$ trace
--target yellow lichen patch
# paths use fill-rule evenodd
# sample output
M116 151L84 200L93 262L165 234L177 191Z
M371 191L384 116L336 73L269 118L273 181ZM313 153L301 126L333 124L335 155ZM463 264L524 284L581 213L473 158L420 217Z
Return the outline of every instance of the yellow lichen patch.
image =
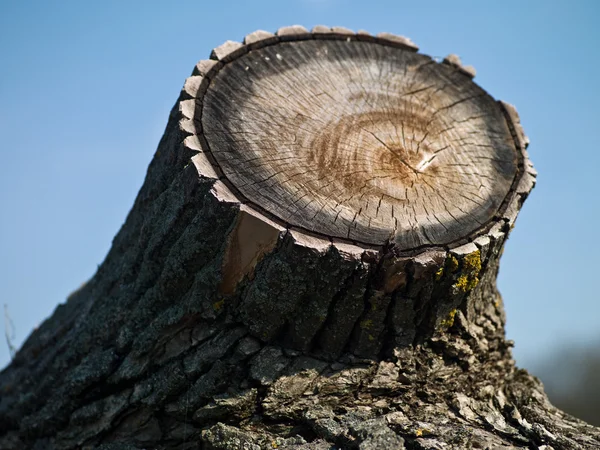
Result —
M367 329L371 328L372 324L373 324L372 320L368 319L367 320L363 320L360 324L360 327L363 329Z
M371 307L371 311L376 311L377 309L378 304L377 303L377 297L374 297L369 300L369 302Z
M369 341L374 341L375 339L375 337L371 334L369 334L368 337Z
M440 324L442 327L447 328L451 328L454 323L455 317L457 313L457 309L452 309L454 310L451 310L446 319L442 320Z
M213 303L213 307L215 311L220 311L223 307L225 303L225 299L221 299Z
M471 290L476 287L479 282L479 278L476 276L468 276L463 273L458 279L454 285L455 288L463 292L467 292Z
M444 268L442 267L436 272L435 276L435 280L438 281L441 279L444 273Z
M480 280L479 279L477 276L473 276L475 277L471 278L467 287L467 290L471 290L475 288L478 284Z
M279 446L276 441L272 441L271 446L273 446L271 447L275 449L279 447Z
M450 272L454 273L455 272L458 270L459 264L459 263L456 257L452 256L450 256L448 261L448 265Z
M415 435L418 437L422 437L420 436L431 434L431 431L425 428L420 428L415 431Z
M481 269L481 257L480 250L477 250L467 255L464 259L463 264L465 270L471 272L476 272L478 273Z
M462 262L462 272L453 287L462 292L467 292L475 288L480 281L478 277L482 267L481 264L481 254L479 250L477 250L465 256Z
M461 275L458 279L456 283L453 285L459 290L465 292L467 291L467 287L469 282L468 277L465 275Z

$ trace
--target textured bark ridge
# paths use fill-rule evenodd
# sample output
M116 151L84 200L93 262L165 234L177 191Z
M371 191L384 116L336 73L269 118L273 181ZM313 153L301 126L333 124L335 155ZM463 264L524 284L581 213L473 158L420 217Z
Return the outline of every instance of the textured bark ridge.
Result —
M572 449L600 447L600 431L552 407L538 380L515 367L504 333L505 314L496 283L500 254L520 207L536 181L525 149L527 142L514 107L494 99L471 81L475 72L451 55L439 63L424 55L407 38L386 34L375 36L342 28L317 27L311 32L294 25L272 34L260 30L246 37L243 44L230 41L212 51L211 60L201 61L186 81L133 208L99 271L30 336L9 367L0 374L0 449L157 448L200 449Z

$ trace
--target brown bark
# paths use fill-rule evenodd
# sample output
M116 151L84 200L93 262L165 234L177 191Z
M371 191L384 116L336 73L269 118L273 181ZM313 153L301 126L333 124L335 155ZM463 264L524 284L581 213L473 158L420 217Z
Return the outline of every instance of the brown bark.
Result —
M0 448L77 448L330 449L599 448L600 431L552 407L538 380L515 367L504 333L504 309L495 283L502 249L522 203L534 185L535 174L525 150L527 142L514 107L494 100L470 80L475 72L451 55L440 64L421 54L409 39L386 34L375 37L341 28L316 27L311 34L299 26L280 29L276 35L260 31L246 37L244 44L229 42L214 50L209 61L201 61L185 84L134 205L99 271L28 338L10 366L0 374Z

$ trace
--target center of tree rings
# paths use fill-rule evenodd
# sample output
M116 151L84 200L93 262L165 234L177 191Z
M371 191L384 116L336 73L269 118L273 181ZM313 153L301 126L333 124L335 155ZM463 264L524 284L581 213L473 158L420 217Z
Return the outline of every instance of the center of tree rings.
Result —
M427 245L445 245L468 236L490 222L509 193L517 172L517 150L502 112L496 101L464 74L450 66L436 63L430 57L376 42L332 40L305 40L279 43L251 51L224 65L213 77L203 99L201 120L208 149L231 185L249 202L289 225L334 238L347 239L360 243L380 245L391 240L404 250Z

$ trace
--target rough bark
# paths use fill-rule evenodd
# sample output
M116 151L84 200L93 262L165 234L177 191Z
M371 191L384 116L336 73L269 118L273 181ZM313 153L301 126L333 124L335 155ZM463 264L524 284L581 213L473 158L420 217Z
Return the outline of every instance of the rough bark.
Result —
M525 149L527 142L514 107L495 100L471 81L475 71L451 55L440 64L421 54L410 40L385 33L376 37L342 28L316 27L311 33L298 26L281 29L275 34L259 31L247 36L244 43L227 42L198 64L181 93L135 203L98 272L30 336L9 367L0 374L0 449L142 448L451 449L480 448L571 449L600 447L600 430L559 411L550 404L539 381L514 365L504 331L505 314L496 283L500 254L518 211L536 181Z

